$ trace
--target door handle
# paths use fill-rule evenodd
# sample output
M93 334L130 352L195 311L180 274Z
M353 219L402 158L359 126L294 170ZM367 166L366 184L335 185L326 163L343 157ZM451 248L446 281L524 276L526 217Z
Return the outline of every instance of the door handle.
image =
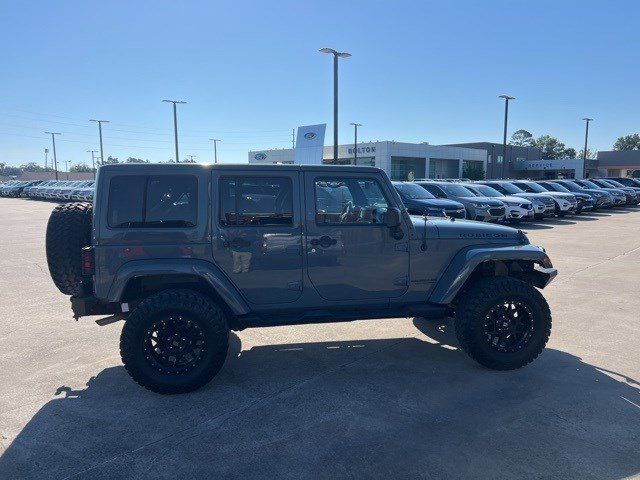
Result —
M325 235L324 235L319 238L315 238L310 241L311 246L320 246L323 248L327 248L333 245L337 244L337 240Z

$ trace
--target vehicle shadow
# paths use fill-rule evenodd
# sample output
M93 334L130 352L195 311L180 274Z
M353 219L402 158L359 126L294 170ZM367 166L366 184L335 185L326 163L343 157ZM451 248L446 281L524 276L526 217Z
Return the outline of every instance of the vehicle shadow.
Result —
M186 395L162 396L147 392L133 383L122 367L107 368L87 381L86 388L58 387L55 398L43 406L6 448L0 458L0 478L57 478L75 475L79 478L298 478L365 477L390 478L443 477L454 478L588 478L621 479L640 473L640 404L637 380L593 366L566 352L548 348L534 364L514 372L491 371L478 366L459 351L449 323L415 319L416 337L254 346L243 351L238 336L232 335L232 347L224 369L206 389Z
M551 229L554 227L552 226L544 223L542 222L546 222L543 220L539 220L541 221L536 221L524 222L513 228L519 228L526 231L527 230L538 230Z

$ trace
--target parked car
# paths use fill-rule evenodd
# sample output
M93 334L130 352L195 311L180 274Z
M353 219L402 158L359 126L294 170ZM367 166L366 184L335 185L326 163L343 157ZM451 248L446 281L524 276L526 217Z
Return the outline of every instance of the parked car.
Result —
M527 199L532 202L534 210L534 219L542 219L546 217L551 217L555 215L555 203L552 197L548 195L537 193L529 193L505 180L482 180L474 183L476 183L489 186L506 195L511 195Z
M47 225L46 246L49 270L56 286L70 298L74 316L104 315L99 325L125 320L119 343L124 368L136 382L147 389L166 394L188 392L204 386L219 372L228 356L229 331L255 327L412 316L439 319L452 316L460 347L483 366L497 370L511 370L525 366L541 354L551 333L550 309L540 291L558 274L544 250L531 244L522 231L496 224L410 216L384 172L374 167L307 165L168 165L139 164L102 166L96 190L100 203L65 203L54 208ZM461 193L472 198L474 194L460 185L444 183ZM319 189L340 202L326 202L318 196ZM264 237L269 234L268 247L264 249Z
M626 197L627 205L637 205L639 202L638 193L640 192L640 188L631 187L627 187L617 182L609 180L601 179L592 179L593 182L600 186L605 187L617 188L621 190L625 193Z
M39 181L17 181L9 185L5 185L2 189L2 195L9 197L17 197L21 196L24 189L32 185L35 185L41 182Z
M499 222L504 221L506 213L506 207L502 202L493 198L477 195L470 190L458 183L448 182L442 182L426 181L416 183L427 190L437 198L453 200L463 204L467 212L467 218L473 220L482 221Z
M600 190L608 192L612 195L613 199L613 205L610 207L619 206L625 206L627 203L627 196L623 190L609 187L603 187L589 180L583 179L574 179L573 182L585 188Z
M551 196L555 203L555 214L560 217L567 215L575 214L577 210L577 200L575 196L570 193L556 192L550 191L537 184L536 182L529 180L511 180L512 184L525 191L531 193L540 193Z
M608 208L612 207L614 203L614 199L612 194L599 188L595 189L585 187L572 180L564 179L558 179L553 182L563 186L573 193L585 193L591 195L594 202L594 206L593 210L596 210L600 208Z
M572 194L576 198L577 204L576 213L581 213L583 211L591 211L594 207L594 200L591 194L579 192L572 192L564 186L558 183L551 181L537 181L536 183L548 191L566 193Z
M609 180L613 180L624 185L628 187L640 187L640 179L631 177L608 177L605 179Z
M506 195L491 187L485 185L474 183L462 183L462 185L470 190L477 195L496 199L502 202L506 208L505 220L514 223L520 222L522 220L532 220L534 217L533 203L529 200L516 196Z
M450 217L464 219L466 218L466 211L465 207L462 203L451 200L437 198L426 189L413 182L392 182L408 212L413 215L425 215L437 217Z

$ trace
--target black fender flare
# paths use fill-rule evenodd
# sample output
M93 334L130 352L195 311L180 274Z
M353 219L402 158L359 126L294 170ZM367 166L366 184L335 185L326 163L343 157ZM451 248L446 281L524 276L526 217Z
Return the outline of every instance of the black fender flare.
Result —
M181 259L161 259L132 261L124 264L117 271L109 290L107 302L119 302L127 285L132 278L155 275L194 275L206 281L220 296L235 315L247 315L251 310L237 289L220 269L215 264L203 260L179 258Z
M472 246L461 250L455 255L436 283L430 295L429 301L434 303L447 305L451 303L477 266L486 261L509 260L531 261L539 266L538 272L546 277L545 286L557 275L557 270L553 268L549 258L542 248L528 244L526 245L498 246Z

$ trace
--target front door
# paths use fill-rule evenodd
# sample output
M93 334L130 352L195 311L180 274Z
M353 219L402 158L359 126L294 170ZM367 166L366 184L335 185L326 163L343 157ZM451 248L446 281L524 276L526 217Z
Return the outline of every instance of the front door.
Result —
M305 248L310 281L321 296L329 300L347 300L386 299L402 295L407 289L409 268L408 233L404 225L391 229L385 225L385 216L387 208L394 205L393 197L374 173L327 173L307 171L305 175L306 221L307 234Z
M212 246L214 259L249 302L259 304L273 304L293 302L300 296L302 288L302 240L299 202L295 201L299 196L299 171L293 171L249 173L224 169L213 171L213 203L217 211L213 212L213 237Z

